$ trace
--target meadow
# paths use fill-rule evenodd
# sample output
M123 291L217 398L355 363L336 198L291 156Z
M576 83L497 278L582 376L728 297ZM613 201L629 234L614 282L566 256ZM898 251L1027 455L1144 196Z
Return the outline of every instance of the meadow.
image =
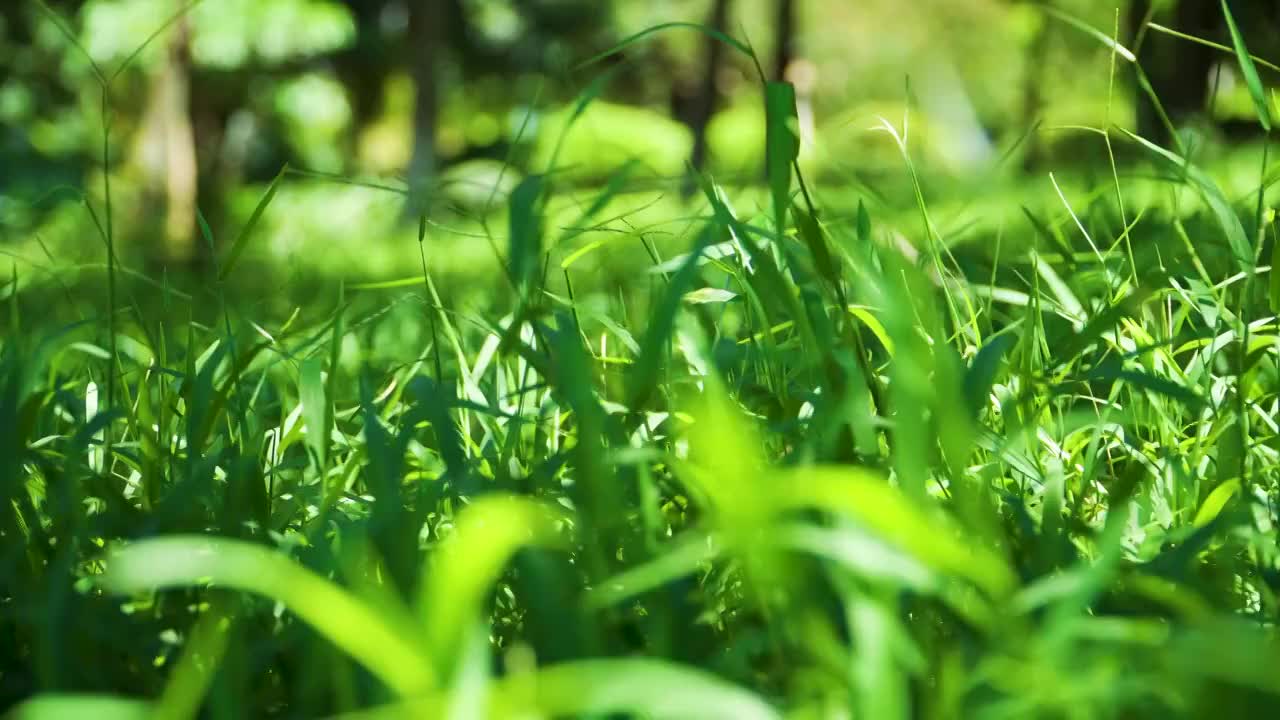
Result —
M0 299L0 702L14 718L472 717L817 718L1116 718L1268 716L1280 706L1278 495L1280 491L1280 288L1273 166L1266 141L1231 149L1142 138L1101 116L1096 126L1063 128L1088 159L1027 170L1015 141L991 172L950 184L932 179L909 114L877 118L870 142L894 167L877 178L813 179L801 144L795 88L759 76L759 173L724 183L712 172L655 189L638 160L622 160L597 179L572 179L559 152L591 114L600 87L584 86L535 173L508 171L469 191L471 211L416 215L392 252L360 244L281 263L271 238L315 219L289 205L311 188L355 183L367 204L331 210L359 237L369 206L404 204L405 187L286 168L252 195L237 227L200 227L215 262L198 280L121 263L110 172L80 191L97 235L86 258L13 265ZM1269 134L1276 107L1234 22L1231 45L1216 49L1244 78L1258 123ZM307 268L387 251L388 279L319 283ZM750 45L700 26L670 25L627 38L582 68L665 33L707 33L754 62ZM1111 79L1142 71L1112 31L1070 25L1109 52Z

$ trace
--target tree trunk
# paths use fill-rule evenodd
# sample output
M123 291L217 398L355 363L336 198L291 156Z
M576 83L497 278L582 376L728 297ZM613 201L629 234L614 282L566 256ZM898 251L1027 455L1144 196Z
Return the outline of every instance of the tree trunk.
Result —
M408 172L409 193L408 212L414 215L424 212L428 204L430 189L436 176L437 162L435 142L439 107L439 87L438 60L446 12L444 0L410 0L408 6L408 34L407 43L410 71L416 90L413 124L413 149Z
M1133 0L1129 10L1130 44L1137 45L1138 60L1169 120L1175 127L1208 110L1209 96L1209 79L1215 56L1213 49L1146 29L1144 24L1148 19L1169 24L1180 32L1213 41L1222 41L1222 16L1219 4L1202 0L1181 0L1166 19L1157 12L1153 18L1151 0ZM1139 134L1155 142L1170 146L1172 139L1157 106L1141 87L1136 86L1137 122Z
M788 69L795 58L795 0L776 0L777 4L776 8L777 12L775 24L775 62L772 80L780 81L785 80Z
M138 155L145 183L144 199L163 219L161 246L155 249L153 257L165 265L190 266L196 258L195 236L198 171L195 137L190 114L190 73L189 26L185 16L175 24L162 67L152 80L148 105L138 137Z
M694 141L690 161L692 167L695 172L700 171L705 164L707 151L707 128L717 105L717 97L716 78L723 54L722 42L708 36L705 41L703 73L693 108L690 114L690 123ZM729 0L715 0L707 26L724 33L726 27L729 9ZM692 185L686 185L686 195L692 190Z

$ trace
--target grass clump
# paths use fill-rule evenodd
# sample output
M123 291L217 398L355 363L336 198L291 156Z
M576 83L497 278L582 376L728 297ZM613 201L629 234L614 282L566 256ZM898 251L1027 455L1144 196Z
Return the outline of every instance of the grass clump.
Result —
M902 127L882 125L903 156L914 208L903 223L804 180L790 86L765 85L767 188L740 194L703 178L695 211L659 246L606 209L628 186L627 166L578 207L568 227L546 221L560 190L555 172L524 176L505 197L506 230L483 225L503 270L479 311L449 305L423 253L421 276L330 294L329 306L256 316L234 289L259 220L289 177L284 171L219 257L217 283L188 296L112 273L108 304L62 327L13 278L0 353L0 695L19 717L516 717L1160 717L1268 711L1277 706L1277 450L1278 342L1269 259L1274 245L1265 161L1252 194L1238 203L1184 155L1105 127L1093 132L1114 163L1113 143L1160 163L1133 175L1114 164L1083 206L1060 186L1008 233L967 232L932 208ZM627 242L646 261L621 292L591 281L580 262ZM605 243L583 229L622 233Z

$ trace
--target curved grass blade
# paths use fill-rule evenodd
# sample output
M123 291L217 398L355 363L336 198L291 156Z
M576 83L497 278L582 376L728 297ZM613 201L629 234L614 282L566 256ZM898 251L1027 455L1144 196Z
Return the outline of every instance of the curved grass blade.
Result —
M781 714L758 695L701 669L668 661L634 658L576 660L550 665L531 672L513 674L492 685L487 704L490 718L549 717L641 717L656 720L781 720ZM412 717L443 717L448 703L443 696L436 694L360 712L344 714L333 720L395 720Z
M512 279L522 292L528 293L537 277L542 253L542 237L541 218L538 207L542 194L543 180L541 175L530 175L520 182L509 196L509 266Z
M1113 329L1123 320L1138 312L1144 302L1154 294L1154 287L1143 287L1134 291L1088 321L1083 328L1060 344L1055 344L1055 355L1054 368L1062 368L1075 360L1091 345L1105 334Z
M659 373L664 364L667 345L674 330L676 315L680 309L684 298L699 273L698 263L704 252L714 241L718 235L721 227L719 223L713 222L706 225L696 238L694 246L668 284L665 292L655 309L651 312L649 324L640 343L640 352L628 378L628 407L639 412L654 392Z
M4 716L10 720L67 720L71 718L93 718L97 720L154 720L154 710L151 703L144 701L106 695L58 693L37 696L22 703Z
M457 658L466 631L482 618L485 600L501 576L512 556L523 546L555 547L562 544L559 515L549 507L534 501L513 496L489 495L475 501L459 514L453 535L437 548L432 566L425 576L420 598L425 607L425 631L430 649L442 668Z
M971 418L977 418L991 391L1000 363L1007 351L1016 344L1015 336L1006 333L993 338L986 343L974 357L964 376L963 388Z
M1184 404L1193 410L1202 409L1206 400L1194 391L1172 380L1154 375L1144 371L1127 369L1117 360L1107 360L1084 374L1079 379L1090 380L1120 380L1143 389L1162 395Z
M711 537L703 533L694 531L690 535L679 538L649 562L630 568L592 587L587 594L587 602L590 607L596 608L607 607L656 589L685 576L690 575L719 556L720 550Z
M1254 267L1254 254L1249 242L1242 223L1217 185L1208 175L1182 157L1145 139L1138 135L1122 128L1123 132L1159 159L1169 164L1175 172L1186 177L1208 205L1223 232L1242 271L1251 274Z
M622 51L631 45L651 35L670 29L682 28L696 30L714 39L727 45L747 57L754 59L755 55L747 45L712 27L698 23L675 21L652 26L627 37L610 48L579 63L574 69L580 69L599 62Z
M121 594L209 584L260 595L277 600L339 648L363 664L386 685L404 696L427 690L434 685L434 673L427 656L375 610L351 594L280 553L260 545L237 540L199 536L174 536L147 540L116 548L110 553L101 583L110 590Z
M702 720L774 720L782 717L772 706L753 692L729 683L701 669L659 660L628 658L572 661L544 668L533 675L508 679L497 717L515 717L527 708L524 700L532 693L533 704L545 717L578 717L624 715L652 718Z
M1136 63L1137 59L1134 53L1107 34L1089 24L1083 20L1046 3L1042 3L1035 6L1048 15L1085 33L1104 45L1109 50L1113 51L1125 60L1131 63Z
M832 466L814 466L793 470L777 484L780 488L776 501L782 509L814 508L848 516L879 537L904 550L934 569L966 578L995 596L1004 596L1016 586L1016 578L1006 562L991 550L964 541L945 516L925 510L874 472L854 467Z
M1220 514L1227 504L1241 489L1241 480L1237 478L1221 484L1210 493L1197 512L1193 521L1193 525L1198 528L1206 527Z
M255 207L248 220L225 255L218 276L219 280L225 280L240 259L255 228L263 214L274 198L283 179L290 169L287 163L271 182L266 191Z
M1231 36L1233 45L1245 83L1253 100L1259 121L1265 131L1270 132L1272 127L1272 122L1265 92L1254 62L1248 51L1244 38L1237 25L1234 17L1230 10L1227 0L1221 0L1221 5L1224 17Z

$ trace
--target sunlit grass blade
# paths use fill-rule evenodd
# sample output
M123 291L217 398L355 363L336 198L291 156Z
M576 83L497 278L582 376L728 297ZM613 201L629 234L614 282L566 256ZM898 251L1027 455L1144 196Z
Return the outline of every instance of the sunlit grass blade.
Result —
M47 694L35 697L20 704L4 716L10 720L69 720L73 718L93 718L97 720L155 720L154 707L149 702L106 695L76 694Z
M260 595L280 602L335 645L352 656L394 690L407 696L430 688L436 680L429 658L411 641L376 612L354 596L287 557L264 546L231 539L197 536L173 536L128 544L111 551L101 583L112 592L129 594L163 589L211 585Z
M940 571L967 578L998 598L1014 589L1016 579L1007 563L993 551L967 539L941 514L918 506L914 501L873 472L853 467L816 466L791 470L779 483L783 489L776 500L784 508L816 508L848 516L877 536L901 548L922 562Z
M503 495L488 495L477 500L460 513L452 536L437 548L420 595L425 608L423 619L425 636L440 668L447 670L458 656L465 630L481 619L486 599L516 551L525 546L553 547L564 543L559 516L549 508L531 500Z
M642 410L655 391L659 374L666 363L667 348L675 327L676 315L680 311L684 297L691 290L699 272L698 263L705 250L714 243L723 230L718 223L709 223L698 234L692 248L668 284L657 305L650 314L647 328L640 342L640 352L628 375L628 406L635 410Z
M306 445L314 458L318 469L322 474L327 466L327 453L329 446L329 436L331 411L328 406L322 374L320 357L314 356L302 362L299 372L299 394L302 405L307 434Z
M219 279L224 280L228 277L240 259L256 227L277 193L284 178L290 169L285 165L271 182L238 235L224 255L219 268Z
M517 718L532 714L537 717L583 717L618 716L651 718L656 720L780 720L783 716L766 700L754 692L726 681L702 669L667 661L642 658L613 658L569 661L514 674L492 684L487 703L491 718ZM444 715L445 701L438 697L427 697L412 701L340 716L333 720L394 720L407 717L438 717Z
M1227 0L1221 0L1222 11L1230 34L1241 72L1254 104L1259 122L1265 131L1270 132L1272 125L1271 115L1264 88L1251 55L1250 55L1244 38L1229 7Z
M1251 272L1254 266L1254 254L1243 226L1239 218L1216 183L1204 172L1181 157L1137 135L1125 130L1123 132L1154 156L1163 161L1171 169L1180 175L1184 172L1186 177L1209 207L1215 219L1218 223L1240 268L1246 273Z
M687 22L669 22L647 28L625 38L610 48L586 59L578 64L576 68L582 68L595 64L624 50L631 45L654 34L671 29L691 29L702 33L728 46L747 57L754 57L754 53L747 45L716 29L702 24Z
M701 532L692 531L691 535L675 539L669 547L651 561L628 569L600 583L591 589L587 597L589 604L595 607L605 607L656 589L672 581L696 572L700 568L718 557L720 550L714 539Z
M970 414L975 419L984 405L988 403L991 390L996 378L1000 363L1006 353L1016 345L1016 340L1012 335L1006 334L991 339L980 349L971 362L964 378L964 390Z
M550 717L591 716L622 714L659 719L772 720L781 716L769 703L751 691L731 684L703 670L660 660L635 658L573 661L543 668L531 676L507 680L502 707L509 714L531 706Z

